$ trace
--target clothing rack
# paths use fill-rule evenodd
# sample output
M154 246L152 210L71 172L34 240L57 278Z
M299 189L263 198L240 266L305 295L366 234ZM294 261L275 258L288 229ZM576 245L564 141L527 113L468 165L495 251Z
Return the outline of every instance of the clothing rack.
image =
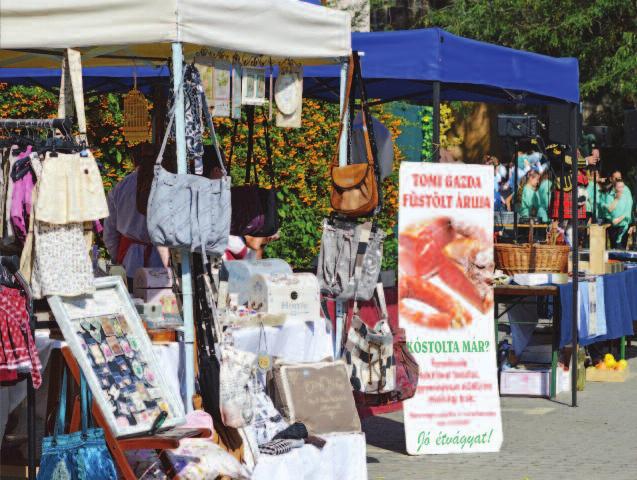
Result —
M38 128L59 129L69 133L72 130L73 122L72 118L67 117L67 118L37 119L0 119L0 128L20 128L27 127Z

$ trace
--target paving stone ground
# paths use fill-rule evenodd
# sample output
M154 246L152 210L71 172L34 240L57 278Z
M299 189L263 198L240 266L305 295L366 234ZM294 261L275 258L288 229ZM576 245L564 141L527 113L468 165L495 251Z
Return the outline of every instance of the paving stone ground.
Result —
M504 434L504 442L501 452L492 454L433 455L415 457L406 455L402 411L363 420L363 425L367 438L367 457L369 480L447 480L637 480L637 357L637 348L630 348L629 353L629 377L625 383L587 383L584 392L578 392L578 407L570 408L571 393L561 393L555 401L539 398L501 397Z

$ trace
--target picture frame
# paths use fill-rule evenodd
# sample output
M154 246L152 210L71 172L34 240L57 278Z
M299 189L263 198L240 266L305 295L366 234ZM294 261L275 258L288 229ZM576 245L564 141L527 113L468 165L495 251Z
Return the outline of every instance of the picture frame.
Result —
M149 433L159 413L163 410L169 414L159 429L167 429L185 423L185 414L182 403L171 389L157 360L149 337L121 277L111 276L95 279L95 293L76 297L50 296L48 302L65 339L70 348L111 431L118 438ZM145 392L153 388L157 399L138 393ZM115 343L121 347L113 350Z
M265 68L261 67L242 67L242 87L241 92L243 105L250 105L261 106L266 104Z

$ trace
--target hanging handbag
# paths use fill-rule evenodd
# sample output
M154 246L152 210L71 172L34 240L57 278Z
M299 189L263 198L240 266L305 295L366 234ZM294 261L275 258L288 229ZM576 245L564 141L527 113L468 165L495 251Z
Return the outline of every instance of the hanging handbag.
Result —
M256 355L250 352L241 351L230 345L222 344L220 348L220 384L219 388L220 398L220 410L224 425L235 428L242 428L251 422L254 414L252 397L250 391L250 383L255 374L256 364Z
M280 224L274 169L269 134L268 119L264 115L264 137L267 165L271 187L265 188L259 186L256 163L253 159L254 153L254 106L247 109L248 137L248 142L244 185L232 187L231 194L233 210L231 221L231 234L239 236L248 235L258 237L267 237L276 234L279 229ZM229 161L229 169L231 164L237 130L237 123L235 123Z
M343 336L345 343L344 348L345 358L350 371L350 381L354 390L359 392L377 394L390 392L395 389L396 368L393 349L393 335L390 328L387 310L382 283L378 283L376 289L378 300L377 308L380 313L380 319L374 327L368 327L359 316L358 305L355 301L350 325L347 334Z
M196 282L196 302L197 308L195 312L196 317L195 322L198 360L197 379L203 409L213 418L216 432L219 436L220 443L237 458L241 458L243 453L242 440L238 432L234 429L224 426L220 408L220 363L215 351L215 345L220 335L220 326L213 294L212 283L208 274L203 269L203 263L194 258L193 265Z
M252 396L253 402L254 416L248 428L249 434L253 438L257 445L261 445L270 441L281 431L285 429L289 426L281 413L275 408L271 398L268 395L263 384L256 374L252 379L250 392ZM261 373L266 374L270 371L272 365L272 357L268 354L267 337L263 323L260 326L257 364Z
M340 141L343 134L347 135L348 142L347 149L347 165L339 167L339 148L337 147L331 164L332 191L330 200L332 208L336 213L350 217L357 217L370 215L378 213L382 207L382 196L379 167L377 159L377 150L374 139L373 126L366 99L364 83L361 74L360 63L357 53L351 57L351 67L348 71L344 104L349 106L343 109L341 119L337 145L340 145ZM367 162L352 164L351 159L351 132L355 110L353 86L354 78L359 85L362 114L363 133Z
M367 301L372 297L380 274L383 255L383 243L386 235L384 231L373 226L371 222L360 224L353 221L330 219L325 219L323 223L323 231L317 269L317 276L322 293L334 297L345 300L354 299L361 301Z
M358 406L372 407L405 401L411 398L415 395L418 384L419 368L417 362L408 349L404 329L399 328L391 331L393 331L394 344L393 345L393 352L395 363L395 386L394 390L388 392L377 394L370 393L354 392L355 401Z
M88 428L90 397L85 377L80 372L81 422L81 431L63 435L65 421L67 386L67 372L65 367L63 374L58 413L53 436L43 438L40 466L37 476L38 480L64 479L75 480L87 480L91 479L114 480L118 478L114 464L106 444L103 430L99 428Z
M148 202L147 226L151 242L156 245L174 248L184 248L193 251L201 251L205 259L205 254L222 255L225 251L229 235L231 211L230 192L231 180L222 164L223 174L222 179L208 179L198 175L186 174L172 174L161 166L163 155L174 118L173 110L155 165L155 173Z

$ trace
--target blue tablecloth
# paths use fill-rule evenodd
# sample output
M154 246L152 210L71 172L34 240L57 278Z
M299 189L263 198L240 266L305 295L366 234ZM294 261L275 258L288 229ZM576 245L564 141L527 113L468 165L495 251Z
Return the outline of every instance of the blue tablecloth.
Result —
M607 331L606 335L586 339L580 336L579 343L584 346L596 342L614 339L634 334L633 327L633 321L637 321L637 268L620 273L604 275L604 297ZM560 348L571 343L572 331L573 287L570 283L565 285L560 285L561 320Z

